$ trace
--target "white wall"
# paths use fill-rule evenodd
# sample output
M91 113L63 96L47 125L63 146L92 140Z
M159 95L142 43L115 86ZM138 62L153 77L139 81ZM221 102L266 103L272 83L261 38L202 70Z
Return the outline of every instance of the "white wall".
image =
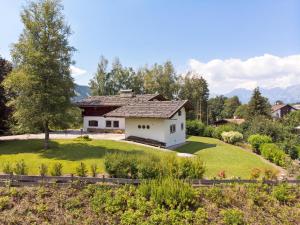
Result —
M83 121L83 130L86 131L87 131L88 128L108 129L125 129L125 119L123 118L108 117L92 116L84 116ZM98 127L90 126L89 125L89 120L94 120L98 121ZM112 127L106 127L106 120L108 120L112 121ZM119 121L119 126L118 128L114 128L113 125L113 121Z
M125 137L134 136L151 139L166 143L166 147L186 142L186 113L184 107L181 110L181 116L178 116L178 112L170 119L165 119L143 118L125 118ZM176 128L176 133L170 133L170 125L175 124ZM149 125L151 129L144 128L138 128L138 125L145 126ZM181 123L183 123L183 130L181 130Z

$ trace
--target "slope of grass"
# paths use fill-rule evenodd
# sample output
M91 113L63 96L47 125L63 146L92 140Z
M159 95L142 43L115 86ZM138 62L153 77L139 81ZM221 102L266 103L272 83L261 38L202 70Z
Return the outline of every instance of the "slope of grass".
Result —
M227 177L237 176L244 178L249 178L252 168L258 168L263 171L265 169L272 169L276 170L275 167L264 161L258 156L250 152L245 151L239 147L227 144L219 140L211 138L203 137L197 137L193 136L188 139L188 143L180 147L175 151L196 154L200 156L204 162L207 170L205 174L206 177L216 177L219 172L223 170L225 171Z
M38 174L38 168L41 163L46 163L50 168L54 162L59 162L63 164L63 173L68 174L75 173L77 165L81 162L86 163L89 170L91 164L96 163L98 166L99 173L104 173L104 164L103 166L104 155L109 152L129 152L135 154L144 154L148 151L155 152L158 154L163 154L155 149L138 145L108 140L95 140L89 141L67 140L52 140L49 150L42 150L43 140L15 140L13 141L0 141L0 171L2 171L3 165L5 162L13 163L19 160L23 159L27 165L29 174Z

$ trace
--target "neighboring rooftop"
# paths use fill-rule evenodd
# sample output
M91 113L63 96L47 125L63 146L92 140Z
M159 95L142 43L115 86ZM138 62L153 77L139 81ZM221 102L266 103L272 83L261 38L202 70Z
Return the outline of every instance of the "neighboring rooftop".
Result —
M292 107L298 110L300 110L300 104L295 104L291 106L294 106Z
M183 107L187 106L188 102L187 100L180 100L176 101L159 101L137 102L133 103L135 104L130 104L123 106L108 113L104 116L111 117L115 117L136 118L170 118L178 111Z
M274 105L273 105L271 109L272 111L273 112L274 112L281 109L282 108L287 106L293 108L295 107L288 104L276 104Z
M165 99L162 95L158 94L148 94L136 95L129 93L120 93L120 95L108 96L92 96L77 102L77 105L81 107L106 106L122 106L127 105L133 103L145 102L154 100L156 99L161 100L165 100Z

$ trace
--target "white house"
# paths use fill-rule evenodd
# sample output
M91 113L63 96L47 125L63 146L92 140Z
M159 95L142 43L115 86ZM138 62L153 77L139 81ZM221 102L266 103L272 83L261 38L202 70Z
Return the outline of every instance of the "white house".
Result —
M125 135L126 139L136 141L167 147L180 144L186 142L186 107L188 107L188 101L184 100L177 101L153 101L130 104L119 108L108 113L104 116L119 118L125 118Z

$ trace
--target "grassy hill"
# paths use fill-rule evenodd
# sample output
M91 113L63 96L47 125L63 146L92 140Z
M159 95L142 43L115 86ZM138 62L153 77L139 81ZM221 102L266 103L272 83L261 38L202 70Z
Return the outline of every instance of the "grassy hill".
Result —
M29 174L38 174L40 164L44 163L51 167L55 162L59 162L63 164L63 173L68 174L75 173L77 167L80 162L84 162L89 169L91 164L97 163L98 167L99 173L104 173L104 155L109 152L130 152L134 154L145 154L148 152L156 152L156 154L173 154L171 153L165 153L156 149L139 145L115 141L105 140L80 141L76 140L52 140L50 150L42 150L43 140L19 140L17 141L10 141L0 142L0 170L2 172L3 164L8 162L13 163L19 160L24 159L28 167ZM227 177L237 176L245 178L249 178L252 168L258 168L262 170L266 168L274 168L256 155L246 151L238 147L224 143L216 139L200 137L190 137L187 144L174 151L191 153L200 155L206 166L206 170L205 177L211 178L216 176L220 171L225 170Z

